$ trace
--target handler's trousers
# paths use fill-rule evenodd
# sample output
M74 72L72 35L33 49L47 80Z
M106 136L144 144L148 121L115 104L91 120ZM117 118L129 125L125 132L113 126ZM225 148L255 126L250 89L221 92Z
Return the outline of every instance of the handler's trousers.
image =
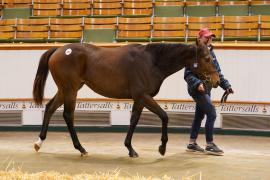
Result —
M206 115L207 119L206 117L205 132L206 142L209 143L213 142L213 132L214 124L216 117L216 111L214 106L211 101L210 96L211 95L207 94L202 93L204 94L199 94L193 97L196 103L195 116L192 125L190 136L190 138L196 140L200 129L202 120L203 120L205 115Z

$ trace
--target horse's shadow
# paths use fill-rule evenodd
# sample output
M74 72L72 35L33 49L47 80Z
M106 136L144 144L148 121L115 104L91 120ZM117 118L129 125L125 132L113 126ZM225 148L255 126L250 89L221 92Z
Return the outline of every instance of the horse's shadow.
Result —
M201 154L196 154L196 155L184 152L181 152L173 154L162 156L159 157L155 155L149 156L141 155L140 157L136 158L132 158L127 155L102 154L100 154L94 153L87 156L80 157L77 153L57 153L39 152L40 157L41 156L45 156L42 158L46 158L46 156L51 156L49 157L55 160L72 162L77 163L101 164L105 164L110 165L108 164L117 165L147 165L163 163L166 164L183 163L192 161L196 161L196 159L206 159L209 157L208 156Z

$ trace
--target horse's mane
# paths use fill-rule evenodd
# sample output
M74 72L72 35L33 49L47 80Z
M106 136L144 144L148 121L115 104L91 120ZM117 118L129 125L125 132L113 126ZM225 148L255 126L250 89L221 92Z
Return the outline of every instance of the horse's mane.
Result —
M179 50L183 48L181 47L187 47L187 45L186 44L178 43L150 43L152 44L147 44L145 50L148 51L153 52L157 55L160 56L167 55L168 52L172 52L176 49Z
M190 50L190 45L185 44L181 43L154 43L150 44L147 44L145 48L145 50L151 53L154 58L156 62L154 63L159 64L167 63L169 59L172 58L174 58L180 54L181 54L184 56L188 51L189 48ZM166 60L164 58L162 57L166 57ZM167 62L165 61L167 60Z

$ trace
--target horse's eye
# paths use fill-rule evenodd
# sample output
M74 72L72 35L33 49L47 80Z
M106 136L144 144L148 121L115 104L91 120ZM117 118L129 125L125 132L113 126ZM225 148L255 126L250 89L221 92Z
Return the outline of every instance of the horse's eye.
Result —
M212 59L208 56L207 58L206 56L206 62L210 62L211 60Z

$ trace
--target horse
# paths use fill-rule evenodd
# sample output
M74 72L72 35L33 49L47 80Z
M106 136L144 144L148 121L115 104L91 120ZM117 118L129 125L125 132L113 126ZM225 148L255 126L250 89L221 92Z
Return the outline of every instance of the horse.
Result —
M33 145L37 152L46 138L50 118L57 108L64 104L63 116L66 123L74 145L75 149L79 150L82 156L89 154L82 146L77 136L74 126L74 115L76 99L78 90L85 84L95 92L105 97L121 99L133 99L133 103L129 129L126 136L124 144L128 150L130 157L138 157L138 153L133 148L131 143L133 134L140 117L142 111L144 107L158 116L162 122L162 127L161 144L159 147L159 154L164 155L166 150L166 146L168 139L167 127L168 123L168 117L166 113L153 98L159 91L163 81L169 76L185 67L191 68L194 73L203 76L210 81L215 88L219 83L219 75L215 67L209 50L207 46L198 40L194 44L174 43L164 43L132 44L111 48L99 47L89 44L82 44L78 43L68 44L58 48L52 48L48 50L41 56L34 82L33 89L33 98L35 103L39 105L43 103L44 89L49 70L58 89L58 90L53 98L46 104L41 131L38 140Z

